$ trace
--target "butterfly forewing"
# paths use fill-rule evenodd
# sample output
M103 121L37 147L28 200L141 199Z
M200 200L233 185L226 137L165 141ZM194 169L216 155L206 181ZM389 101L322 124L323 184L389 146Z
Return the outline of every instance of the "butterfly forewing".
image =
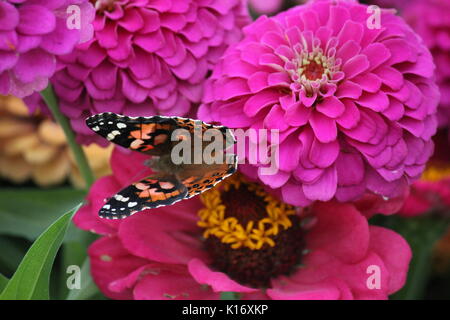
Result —
M177 123L173 119L161 116L145 117L130 117L119 115L112 113L102 113L89 117L86 121L87 126L99 135L116 144L129 149L141 152L146 154L158 156L170 152L172 143L170 137L171 132L177 128Z

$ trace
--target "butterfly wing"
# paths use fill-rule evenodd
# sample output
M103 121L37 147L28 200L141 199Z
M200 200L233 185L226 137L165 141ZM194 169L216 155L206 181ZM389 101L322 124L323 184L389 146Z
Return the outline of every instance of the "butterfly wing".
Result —
M237 156L232 154L225 154L222 149L220 154L224 156L225 162L221 164L182 164L175 173L170 170L161 170L160 174L149 177L133 184L125 188L108 200L99 212L100 217L111 219L121 219L143 210L172 204L180 200L192 197L212 187L236 171L237 167ZM228 146L236 142L230 130L226 127L207 124L201 121L178 117L165 117L161 116L143 117L131 117L110 113L102 113L89 117L86 121L87 126L98 134L117 145L147 154L160 157L157 161L163 163L161 159L166 159L170 156L172 149L178 142L171 141L171 136L174 130L180 128L185 129L198 136L209 129L218 129L223 136ZM207 143L203 140L203 149ZM202 128L200 132L196 128Z
M170 152L172 146L171 137L171 132L178 127L175 120L171 118L159 116L145 117L131 117L120 115L113 113L100 113L86 119L86 123L89 128L101 136L114 143L123 147L150 155L159 156Z
M171 175L164 176L164 173L146 178L125 188L109 199L105 205L99 210L99 217L110 219L122 219L142 210L156 208L162 206L170 205L185 198L188 192L187 187L177 180L175 176Z
M187 190L186 199L193 197L213 187L224 179L236 172L238 160L237 156L233 154L225 154L226 162L222 164L212 164L207 166L195 165L191 165L185 166L185 170L181 171L179 179L186 186Z
M227 177L235 173L237 169L238 159L235 154L228 154L221 150L218 158L221 159L221 163L205 164L182 164L182 169L177 175L178 179L187 187L188 191L186 198L190 198L203 192L213 187ZM235 137L234 136L230 129L224 126L217 126L205 123L199 120L195 120L182 118L174 118L179 128L187 129L194 137L198 134L204 134L206 130L214 129L219 131L225 143L222 149L226 149L236 143ZM203 141L202 154L206 147L210 142L210 140L206 140L199 137ZM201 133L199 130L195 130L196 127L201 128ZM194 154L196 150L192 149L191 153Z

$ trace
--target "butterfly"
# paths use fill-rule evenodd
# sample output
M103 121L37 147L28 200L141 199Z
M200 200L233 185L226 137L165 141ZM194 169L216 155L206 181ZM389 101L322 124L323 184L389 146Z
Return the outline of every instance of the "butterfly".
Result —
M231 130L223 126L215 126L199 120L177 117L154 116L146 117L132 117L111 113L100 113L86 119L87 126L96 133L117 145L152 156L148 164L155 173L144 179L129 185L107 200L99 212L100 217L110 219L122 219L140 211L173 204L178 201L190 198L213 187L222 180L236 172L238 159L235 154L225 153L226 148L233 145L236 141ZM211 139L201 138L214 135L224 140L224 146L220 148L211 148ZM212 150L208 158L205 154L207 149Z

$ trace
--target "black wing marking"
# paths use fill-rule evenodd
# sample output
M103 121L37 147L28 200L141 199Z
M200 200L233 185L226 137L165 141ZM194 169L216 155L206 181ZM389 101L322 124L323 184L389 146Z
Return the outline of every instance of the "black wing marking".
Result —
M160 116L144 117L131 117L120 115L113 113L100 113L92 116L86 119L87 126L96 133L117 145L147 154L159 156L166 153L170 152L171 146L171 132L177 128L177 124L172 118Z

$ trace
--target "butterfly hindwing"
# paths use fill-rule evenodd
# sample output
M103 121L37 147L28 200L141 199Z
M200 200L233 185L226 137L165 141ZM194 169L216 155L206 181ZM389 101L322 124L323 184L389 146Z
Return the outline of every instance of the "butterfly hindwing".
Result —
M197 166L193 165L184 167L187 168L180 173L180 179L187 188L188 192L185 198L190 198L203 192L213 187L224 179L236 172L237 168L237 156L233 154L225 154L225 162L222 164L214 164L206 166Z
M187 194L187 187L182 184L173 176L165 176L161 174L146 178L125 188L109 199L105 205L100 209L99 213L100 217L110 219L122 219L145 209L150 209L162 206L170 205L185 198Z
M124 116L112 113L102 113L90 117L86 119L86 123L89 128L101 136L114 143L121 146L132 150L141 152L146 154L159 156L170 151L172 143L171 140L171 133L177 126L176 122L171 118L159 116L145 117L132 117Z

